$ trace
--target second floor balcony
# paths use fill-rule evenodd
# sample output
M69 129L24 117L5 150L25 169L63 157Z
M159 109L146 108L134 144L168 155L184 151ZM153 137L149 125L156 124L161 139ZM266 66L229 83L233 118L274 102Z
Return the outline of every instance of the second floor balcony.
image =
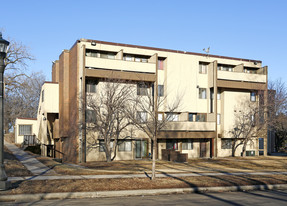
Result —
M174 122L176 121L172 122L168 122L163 130L164 131L215 131L216 126L215 123L216 122L198 122L180 121Z
M217 79L220 80L238 81L245 82L262 83L266 83L267 75L267 68L264 67L257 70L252 71L245 69L241 68L243 69L236 70L236 68L232 71L226 71L218 70Z
M114 70L131 72L148 73L155 74L156 72L156 64L154 63L128 61L117 59L100 58L94 57L86 57L86 62L85 66L87 67L103 69L110 70Z

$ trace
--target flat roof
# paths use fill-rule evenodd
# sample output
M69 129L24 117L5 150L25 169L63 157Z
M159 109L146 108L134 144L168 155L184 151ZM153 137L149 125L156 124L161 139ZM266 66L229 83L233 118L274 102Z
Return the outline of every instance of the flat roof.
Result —
M193 55L203 56L207 56L207 54L192 52L183 51L177 50L168 49L152 47L135 45L128 44L118 43L103 41L87 39L80 39L82 40L78 40L78 42L82 41L91 42L95 42L97 43L110 45L119 46L129 47L136 48L152 50L156 50L160 51L177 53ZM259 60L255 60L249 59L239 58L224 56L208 54L209 57L219 58L235 60L245 61L250 62L254 62L261 63L263 62Z

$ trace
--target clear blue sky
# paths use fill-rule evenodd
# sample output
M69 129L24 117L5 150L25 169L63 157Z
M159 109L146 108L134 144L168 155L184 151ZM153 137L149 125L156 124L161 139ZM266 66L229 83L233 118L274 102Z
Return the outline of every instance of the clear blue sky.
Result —
M174 1L164 0L149 0L139 1L111 0L107 1L93 0L51 0L47 1L33 0L6 0L1 2L1 15L0 28L4 30L4 38L8 36L30 47L31 53L36 57L36 61L28 65L30 71L44 71L47 80L51 80L51 71L52 61L57 59L63 49L70 49L77 39L83 38L164 48L195 52L202 52L203 48L211 47L211 54L260 60L269 67L269 79L281 78L287 85L287 4L286 0L194 0L178 0Z

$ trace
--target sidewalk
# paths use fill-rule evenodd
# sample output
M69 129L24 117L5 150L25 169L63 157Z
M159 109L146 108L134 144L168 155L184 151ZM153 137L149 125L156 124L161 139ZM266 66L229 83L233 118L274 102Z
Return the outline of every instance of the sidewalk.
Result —
M16 146L13 144L4 141L4 144L13 154L31 173L35 175L56 175L57 173L53 170L49 168L40 162L35 158L31 155L24 151L20 149Z

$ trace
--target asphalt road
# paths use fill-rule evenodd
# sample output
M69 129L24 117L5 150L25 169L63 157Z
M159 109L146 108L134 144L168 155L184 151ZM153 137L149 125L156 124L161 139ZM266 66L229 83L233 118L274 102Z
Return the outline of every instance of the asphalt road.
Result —
M83 206L92 205L147 205L151 206L156 205L198 205L202 206L209 205L215 206L217 205L221 206L226 205L261 205L259 206L266 205L270 206L275 205L287 205L287 190L282 190L280 191L260 191L238 192L211 193L197 194L194 193L190 194L161 195L157 196L143 196L131 197L109 198L82 199L49 200L44 200L26 203L22 202L14 203L16 202L5 203L1 202L0 205L65 205L69 206L76 205L85 205Z

